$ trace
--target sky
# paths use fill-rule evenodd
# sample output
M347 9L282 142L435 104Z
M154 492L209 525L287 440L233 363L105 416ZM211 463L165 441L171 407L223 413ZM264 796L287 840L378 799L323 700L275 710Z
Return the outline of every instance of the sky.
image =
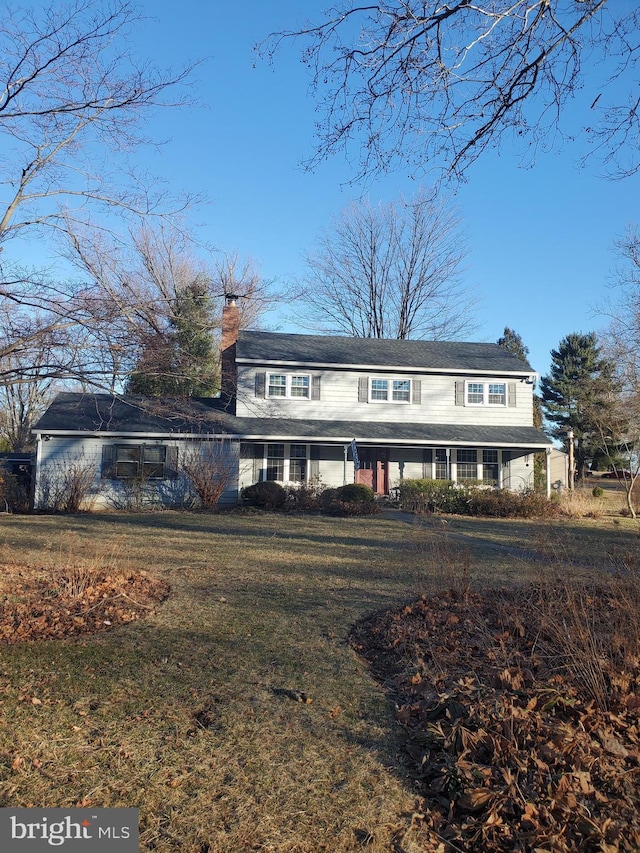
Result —
M151 137L165 141L158 150L148 149L138 154L148 169L165 180L172 191L202 194L204 200L192 214L200 238L225 252L254 259L262 275L280 287L303 272L303 256L349 201L362 195L363 187L348 185L353 173L347 161L338 155L309 174L299 165L314 152L315 103L310 93L308 73L299 60L300 45L286 45L272 66L257 57L253 47L275 29L293 28L328 5L324 0L245 0L241 5L211 0L141 0L138 4L148 18L131 39L133 52L162 66L178 67L189 60L204 60L196 70L190 94L198 103L193 107L160 111L146 126ZM615 259L612 243L640 218L637 208L639 177L616 182L600 177L596 166L580 170L576 164L581 150L567 146L561 153L539 155L533 168L523 168L519 156L507 147L482 156L469 170L466 183L456 189L453 202L459 211L469 251L464 284L479 298L475 341L496 341L507 325L518 332L530 351L530 363L542 376L549 370L550 352L569 333L601 328L605 321L594 312L610 292L607 286ZM416 192L416 182L407 174L393 173L366 188L370 201L387 201ZM280 331L299 331L291 321L291 307L283 303L265 322Z

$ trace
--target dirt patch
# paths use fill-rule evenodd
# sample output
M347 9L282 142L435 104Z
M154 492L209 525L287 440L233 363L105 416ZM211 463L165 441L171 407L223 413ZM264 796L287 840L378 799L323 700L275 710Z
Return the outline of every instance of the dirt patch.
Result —
M90 634L139 619L152 612L158 603L167 597L170 588L166 582L151 577L145 572L123 572L78 568L57 569L24 565L1 565L0 570L0 642L11 643L44 639L55 639L82 634Z
M352 637L353 647L369 661L376 676L394 696L399 724L405 728L407 757L424 802L418 819L425 834L425 851L522 851L615 853L640 850L640 816L638 786L640 778L640 668L637 631L638 601L619 600L621 590L602 586L570 592L564 586L542 589L533 586L516 590L492 590L484 595L449 592L421 599L401 609L379 614L356 627ZM587 625L579 638L578 624Z

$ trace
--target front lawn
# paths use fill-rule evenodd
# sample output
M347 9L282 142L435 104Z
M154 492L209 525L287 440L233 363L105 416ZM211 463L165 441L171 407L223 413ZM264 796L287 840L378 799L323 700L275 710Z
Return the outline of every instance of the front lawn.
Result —
M10 578L13 565L38 569L110 565L129 573L143 572L170 585L170 596L145 618L89 635L3 646L0 679L0 806L139 806L141 811L141 849L198 853L261 850L282 853L431 850L418 815L420 794L391 698L348 644L352 625L375 611L385 610L447 586L480 588L499 581L518 584L538 577L545 565L582 576L607 564L606 554L638 547L637 525L626 519L559 524L451 519L431 529L378 517L343 519L252 513L209 515L165 512L146 516L5 517L0 524L0 560ZM544 563L525 555L538 542L555 544L557 554L547 551ZM503 548L475 542L487 530L498 535ZM561 562L568 549L576 565L570 569Z

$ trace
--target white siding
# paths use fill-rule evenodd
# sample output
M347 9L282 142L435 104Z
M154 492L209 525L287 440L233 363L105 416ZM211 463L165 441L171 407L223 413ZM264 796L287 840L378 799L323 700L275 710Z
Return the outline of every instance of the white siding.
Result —
M72 469L93 470L93 477L81 509L89 510L140 509L155 507L180 507L197 505L197 500L187 480L181 475L174 479L150 480L142 486L131 481L102 478L102 461L103 445L130 444L134 445L159 443L166 447L177 447L179 467L181 455L188 449L194 446L192 442L168 441L158 442L147 439L80 437L62 438L51 436L49 440L40 442L40 462L35 490L35 508L40 509L50 508L56 492L64 488ZM220 501L222 505L235 503L238 495L238 476L234 473ZM229 453L237 459L239 442L229 442Z
M360 372L345 370L311 371L312 375L319 375L321 384L320 400L271 398L257 397L255 391L255 373L266 373L265 369L239 365L237 415L252 417L280 417L319 420L338 420L382 422L405 422L430 424L447 423L479 425L531 426L533 421L533 386L523 381L505 377L488 377L406 374L391 373L386 377L383 371ZM387 402L358 402L358 381L362 377L397 378L419 379L421 384L421 400L420 404ZM515 383L516 406L464 406L455 404L455 382L470 380Z

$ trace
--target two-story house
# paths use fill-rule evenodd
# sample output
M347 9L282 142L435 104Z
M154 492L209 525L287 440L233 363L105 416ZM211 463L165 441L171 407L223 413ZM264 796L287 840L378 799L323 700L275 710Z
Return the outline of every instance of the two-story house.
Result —
M533 486L533 453L551 450L550 440L533 425L533 389L537 377L531 366L494 344L348 338L238 330L238 311L232 298L224 308L222 346L222 393L218 399L154 400L98 394L60 394L35 427L37 443L36 506L46 506L47 492L56 475L79 461L95 469L94 493L96 504L117 505L118 490L137 479L166 503L180 495L181 454L218 441L235 464L234 475L224 497L225 502L237 501L241 488L263 479L285 483L318 482L329 487L355 481L370 485L378 495L386 494L404 478L423 477L484 484L517 490Z

